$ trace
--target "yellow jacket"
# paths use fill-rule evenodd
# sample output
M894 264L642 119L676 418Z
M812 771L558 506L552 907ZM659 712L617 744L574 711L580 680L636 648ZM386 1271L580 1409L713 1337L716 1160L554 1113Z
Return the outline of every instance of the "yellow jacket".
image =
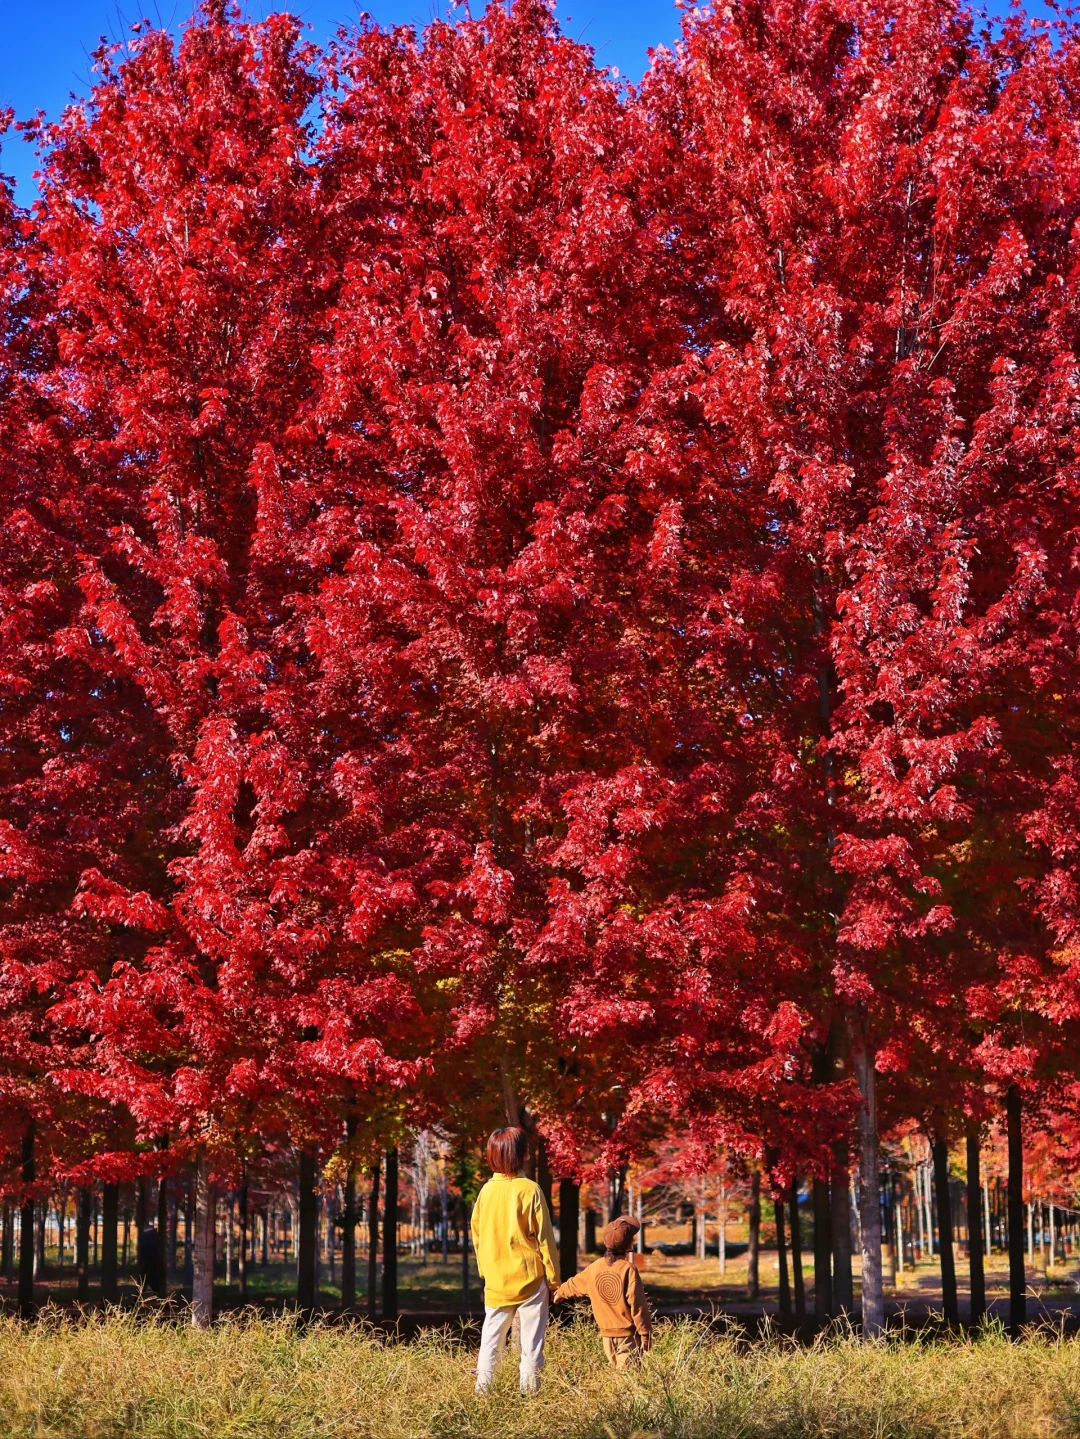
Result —
M512 1177L497 1173L482 1188L473 1207L471 1230L478 1270L485 1284L485 1304L492 1308L518 1304L536 1294L545 1278L552 1292L557 1284L553 1227L545 1198L538 1185L524 1177Z

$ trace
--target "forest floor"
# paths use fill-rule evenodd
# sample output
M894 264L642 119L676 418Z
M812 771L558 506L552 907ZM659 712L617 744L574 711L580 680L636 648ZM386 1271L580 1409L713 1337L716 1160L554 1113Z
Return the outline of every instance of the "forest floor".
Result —
M715 1255L703 1261L689 1255L667 1255L657 1250L645 1255L644 1280L656 1313L669 1317L728 1316L750 1327L779 1312L777 1251L765 1249L760 1260L760 1295L755 1301L747 1298L747 1265L745 1252L728 1260L722 1277ZM437 1255L423 1263L416 1255L400 1254L398 1296L403 1332L412 1334L419 1328L482 1315L482 1291L471 1256L468 1299L463 1292L460 1255L452 1254L445 1265ZM1064 1324L1070 1329L1080 1326L1080 1264L1051 1270L1048 1277L1029 1267L1028 1311L1032 1320ZM295 1268L291 1263L255 1267L249 1275L246 1301L237 1282L215 1284L215 1307L221 1311L251 1306L270 1312L287 1308L295 1292ZM918 1325L941 1311L940 1271L936 1260L908 1268L885 1298L892 1321ZM1007 1256L995 1253L987 1261L987 1294L991 1315L1007 1319L1008 1278ZM36 1287L37 1302L65 1305L74 1304L74 1276L70 1268L59 1278L52 1264L46 1282ZM329 1312L340 1307L340 1288L324 1267L319 1288L319 1303ZM358 1293L355 1313L367 1313L367 1258L360 1254L357 1265ZM966 1317L969 1303L965 1260L957 1263L960 1318ZM124 1303L137 1301L138 1288L130 1277L121 1285ZM0 1303L10 1311L14 1298L14 1286L0 1284ZM812 1309L812 1265L806 1263L807 1305ZM855 1261L856 1300L858 1296L859 1264Z
M945 1439L1039 1439L1080 1434L1080 1341L1036 1329L1024 1343L1011 1343L996 1329L974 1341L905 1335L867 1345L837 1332L804 1347L775 1336L751 1343L699 1320L664 1320L642 1370L622 1377L608 1370L590 1320L557 1321L549 1337L548 1360L539 1397L520 1398L513 1363L506 1363L489 1395L473 1395L475 1355L450 1325L411 1344L391 1341L367 1327L302 1325L287 1317L230 1317L204 1332L135 1311L74 1322L53 1310L32 1325L0 1320L0 1433L7 1439L812 1439Z

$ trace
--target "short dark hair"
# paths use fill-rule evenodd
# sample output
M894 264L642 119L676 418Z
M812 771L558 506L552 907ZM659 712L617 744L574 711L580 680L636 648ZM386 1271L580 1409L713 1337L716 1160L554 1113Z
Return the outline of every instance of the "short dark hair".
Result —
M528 1137L523 1129L516 1127L509 1127L492 1131L487 1143L486 1154L488 1163L493 1171L512 1176L518 1174L522 1169L528 1145Z

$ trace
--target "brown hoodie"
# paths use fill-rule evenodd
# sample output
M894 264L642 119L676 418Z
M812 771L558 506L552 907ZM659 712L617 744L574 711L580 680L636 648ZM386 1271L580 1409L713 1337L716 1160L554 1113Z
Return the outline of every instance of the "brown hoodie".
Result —
M637 1334L642 1338L642 1348L648 1348L651 1336L652 1316L642 1280L636 1266L624 1256L609 1263L606 1257L597 1260L580 1273L560 1286L553 1298L558 1301L584 1295L589 1297L594 1318L602 1336L615 1337Z

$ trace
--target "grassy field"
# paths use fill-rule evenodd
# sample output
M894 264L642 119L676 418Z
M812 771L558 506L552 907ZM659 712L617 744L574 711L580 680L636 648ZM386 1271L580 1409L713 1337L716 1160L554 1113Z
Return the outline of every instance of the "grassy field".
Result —
M927 1439L933 1436L1004 1439L1080 1434L1080 1341L1062 1340L1047 1330L1018 1345L993 1332L975 1341L929 1342L897 1339L867 1347L841 1334L805 1350L783 1341L744 1342L691 1321L665 1323L642 1373L618 1378L605 1369L595 1332L587 1321L555 1326L542 1392L535 1400L521 1399L509 1364L488 1396L472 1394L474 1356L466 1336L445 1331L410 1344L385 1344L365 1329L299 1328L288 1320L228 1319L205 1333L127 1313L77 1324L48 1314L33 1326L0 1323L0 1433L7 1439L332 1439L654 1439Z

